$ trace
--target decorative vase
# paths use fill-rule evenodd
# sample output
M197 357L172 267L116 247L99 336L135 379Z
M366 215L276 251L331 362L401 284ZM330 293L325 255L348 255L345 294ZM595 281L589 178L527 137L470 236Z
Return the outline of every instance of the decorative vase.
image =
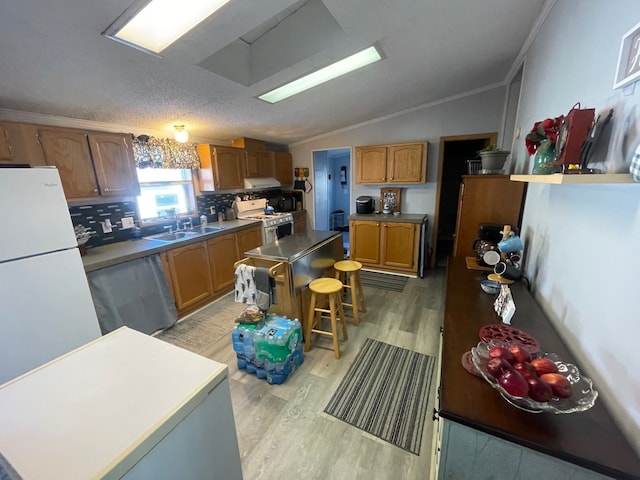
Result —
M536 152L534 158L534 164L532 170L532 174L541 175L553 174L553 162L555 158L555 144L550 142L545 145L541 145Z

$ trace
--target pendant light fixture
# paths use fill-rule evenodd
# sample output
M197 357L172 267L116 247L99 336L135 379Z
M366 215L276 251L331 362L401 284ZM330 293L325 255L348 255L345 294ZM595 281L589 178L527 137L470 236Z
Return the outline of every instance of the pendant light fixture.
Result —
M184 125L174 125L174 137L177 142L181 143L185 143L187 142L189 138L189 134Z

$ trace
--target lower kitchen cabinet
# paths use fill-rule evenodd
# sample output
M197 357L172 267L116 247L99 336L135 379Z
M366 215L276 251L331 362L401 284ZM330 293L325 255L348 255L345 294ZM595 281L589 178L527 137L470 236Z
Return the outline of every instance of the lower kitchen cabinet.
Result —
M212 298L214 292L210 268L208 259L207 242L198 242L167 251L162 256L166 271L179 315L192 307Z
M350 222L351 250L351 258L362 263L363 265L385 270L403 272L415 274L417 272L418 262L419 231L420 225L412 223L369 221L354 220Z
M206 242L209 263L214 293L224 290L234 285L235 279L235 270L234 265L239 259L237 237L235 233L228 234L214 237Z
M255 248L262 246L262 235L261 226L257 226L255 227L251 227L237 232L237 239L238 253L240 258L244 258L244 253Z

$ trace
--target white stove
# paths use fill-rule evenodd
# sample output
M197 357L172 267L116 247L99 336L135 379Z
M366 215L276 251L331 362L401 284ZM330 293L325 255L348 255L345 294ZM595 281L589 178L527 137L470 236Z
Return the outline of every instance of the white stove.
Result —
M271 243L282 237L293 234L293 217L291 213L281 213L277 212L269 213L264 212L268 203L267 199L242 200L237 197L234 206L238 219L253 219L262 221L262 227L263 244Z

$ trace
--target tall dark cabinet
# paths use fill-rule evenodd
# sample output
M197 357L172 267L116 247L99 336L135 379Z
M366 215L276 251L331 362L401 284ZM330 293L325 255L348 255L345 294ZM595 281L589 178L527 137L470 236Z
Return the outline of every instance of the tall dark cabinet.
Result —
M463 175L460 187L454 244L454 251L453 256L475 257L476 253L472 247L477 235L479 225L485 223L520 225L527 183L510 181L509 175Z

